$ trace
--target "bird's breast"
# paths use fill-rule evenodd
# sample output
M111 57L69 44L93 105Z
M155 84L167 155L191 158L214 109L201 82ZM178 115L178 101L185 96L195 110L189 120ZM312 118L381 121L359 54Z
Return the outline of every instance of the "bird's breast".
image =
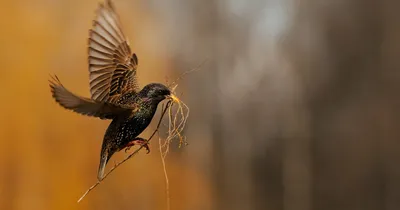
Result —
M155 109L151 107L148 107L142 106L132 110L129 117L126 123L127 123L133 126L142 131L149 125L152 120L155 113Z
M143 132L148 126L152 120L156 110L155 106L154 110L148 109L142 107L138 107L136 110L134 109L129 112L126 112L113 120L107 130L105 135L106 139L111 139L108 141L115 141L116 148L122 148L127 143L135 138Z

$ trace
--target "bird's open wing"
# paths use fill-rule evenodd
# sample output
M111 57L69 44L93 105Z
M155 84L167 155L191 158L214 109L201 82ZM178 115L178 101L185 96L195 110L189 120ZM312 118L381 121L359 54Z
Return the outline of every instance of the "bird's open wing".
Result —
M99 8L96 13L96 17L93 22L93 26L90 31L88 56L90 77L89 81L90 85L91 98L97 102L101 102L116 103L117 99L124 93L130 91L138 92L138 86L136 80L136 71L138 63L136 55L132 54L127 40L122 31L119 18L110 0L106 0L106 4L100 4Z
M64 87L56 76L53 76L50 81L50 86L53 98L62 106L67 109L69 109L80 114L89 116L98 117L102 119L112 119L119 114L127 110L121 107L111 104L105 102L101 103L96 102L91 99L78 96L74 94L68 90Z

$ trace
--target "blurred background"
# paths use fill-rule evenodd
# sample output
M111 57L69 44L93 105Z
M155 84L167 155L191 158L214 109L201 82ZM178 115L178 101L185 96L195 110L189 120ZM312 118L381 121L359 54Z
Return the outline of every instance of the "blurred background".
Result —
M150 82L172 81L184 72L207 60L198 72L192 73L179 82L178 92L190 108L190 118L185 132L189 145L179 149L175 144L166 160L170 183L171 210L240 210L244 209L265 210L400 210L400 95L400 23L400 2L388 0L251 0L114 0L115 5L133 50L139 57L139 76L141 87ZM0 9L0 61L1 65L0 92L0 209L8 210L37 209L137 209L150 210L167 209L165 181L157 141L151 143L152 152L147 156L144 151L120 167L80 203L75 202L96 180L100 149L105 130L110 122L78 115L63 109L51 99L48 83L49 74L57 74L67 88L88 97L87 44L88 31L100 0L23 0L7 1L3 0ZM127 154L120 152L109 163L123 159ZM155 120L142 137L149 136L156 124Z

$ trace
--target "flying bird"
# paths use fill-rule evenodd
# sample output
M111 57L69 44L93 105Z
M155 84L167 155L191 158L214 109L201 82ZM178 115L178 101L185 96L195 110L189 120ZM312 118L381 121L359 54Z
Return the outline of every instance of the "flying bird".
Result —
M103 179L105 166L115 152L129 148L134 145L142 145L150 152L146 139L138 137L146 128L150 123L156 112L158 104L165 99L171 98L172 96L170 89L164 85L159 83L152 83L147 85L140 90L138 85L136 76L138 61L136 54L132 53L128 42L122 30L118 15L111 1L106 0L105 4L100 4L95 17L92 27L89 32L88 48L89 82L91 97L89 98L79 96L73 93L64 87L56 75L50 79L50 85L52 96L58 104L65 108L80 114L99 118L112 120L104 136L100 156L100 162L98 172L98 181Z

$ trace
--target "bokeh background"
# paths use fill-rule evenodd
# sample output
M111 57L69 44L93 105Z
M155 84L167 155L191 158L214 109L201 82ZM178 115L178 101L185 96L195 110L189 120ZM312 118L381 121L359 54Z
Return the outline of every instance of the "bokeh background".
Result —
M180 149L174 146L166 161L170 182L171 210L245 210L395 210L400 209L400 23L400 1L349 0L115 0L115 5L133 50L138 55L140 84L171 81L206 60L199 70L179 82L178 92L191 108L186 133L189 145ZM49 74L57 74L68 89L85 96L89 96L86 52L88 31L100 0L18 0L10 1L2 0L0 10L0 72L0 209L8 210L37 209L139 209L148 210L167 209L164 177L157 142L151 142L152 152L147 156L144 151L120 167L78 205L76 200L95 182L102 139L109 122L75 114L58 106L50 96L48 84ZM123 159L127 154L120 152L111 162ZM156 122L142 136L150 136Z

